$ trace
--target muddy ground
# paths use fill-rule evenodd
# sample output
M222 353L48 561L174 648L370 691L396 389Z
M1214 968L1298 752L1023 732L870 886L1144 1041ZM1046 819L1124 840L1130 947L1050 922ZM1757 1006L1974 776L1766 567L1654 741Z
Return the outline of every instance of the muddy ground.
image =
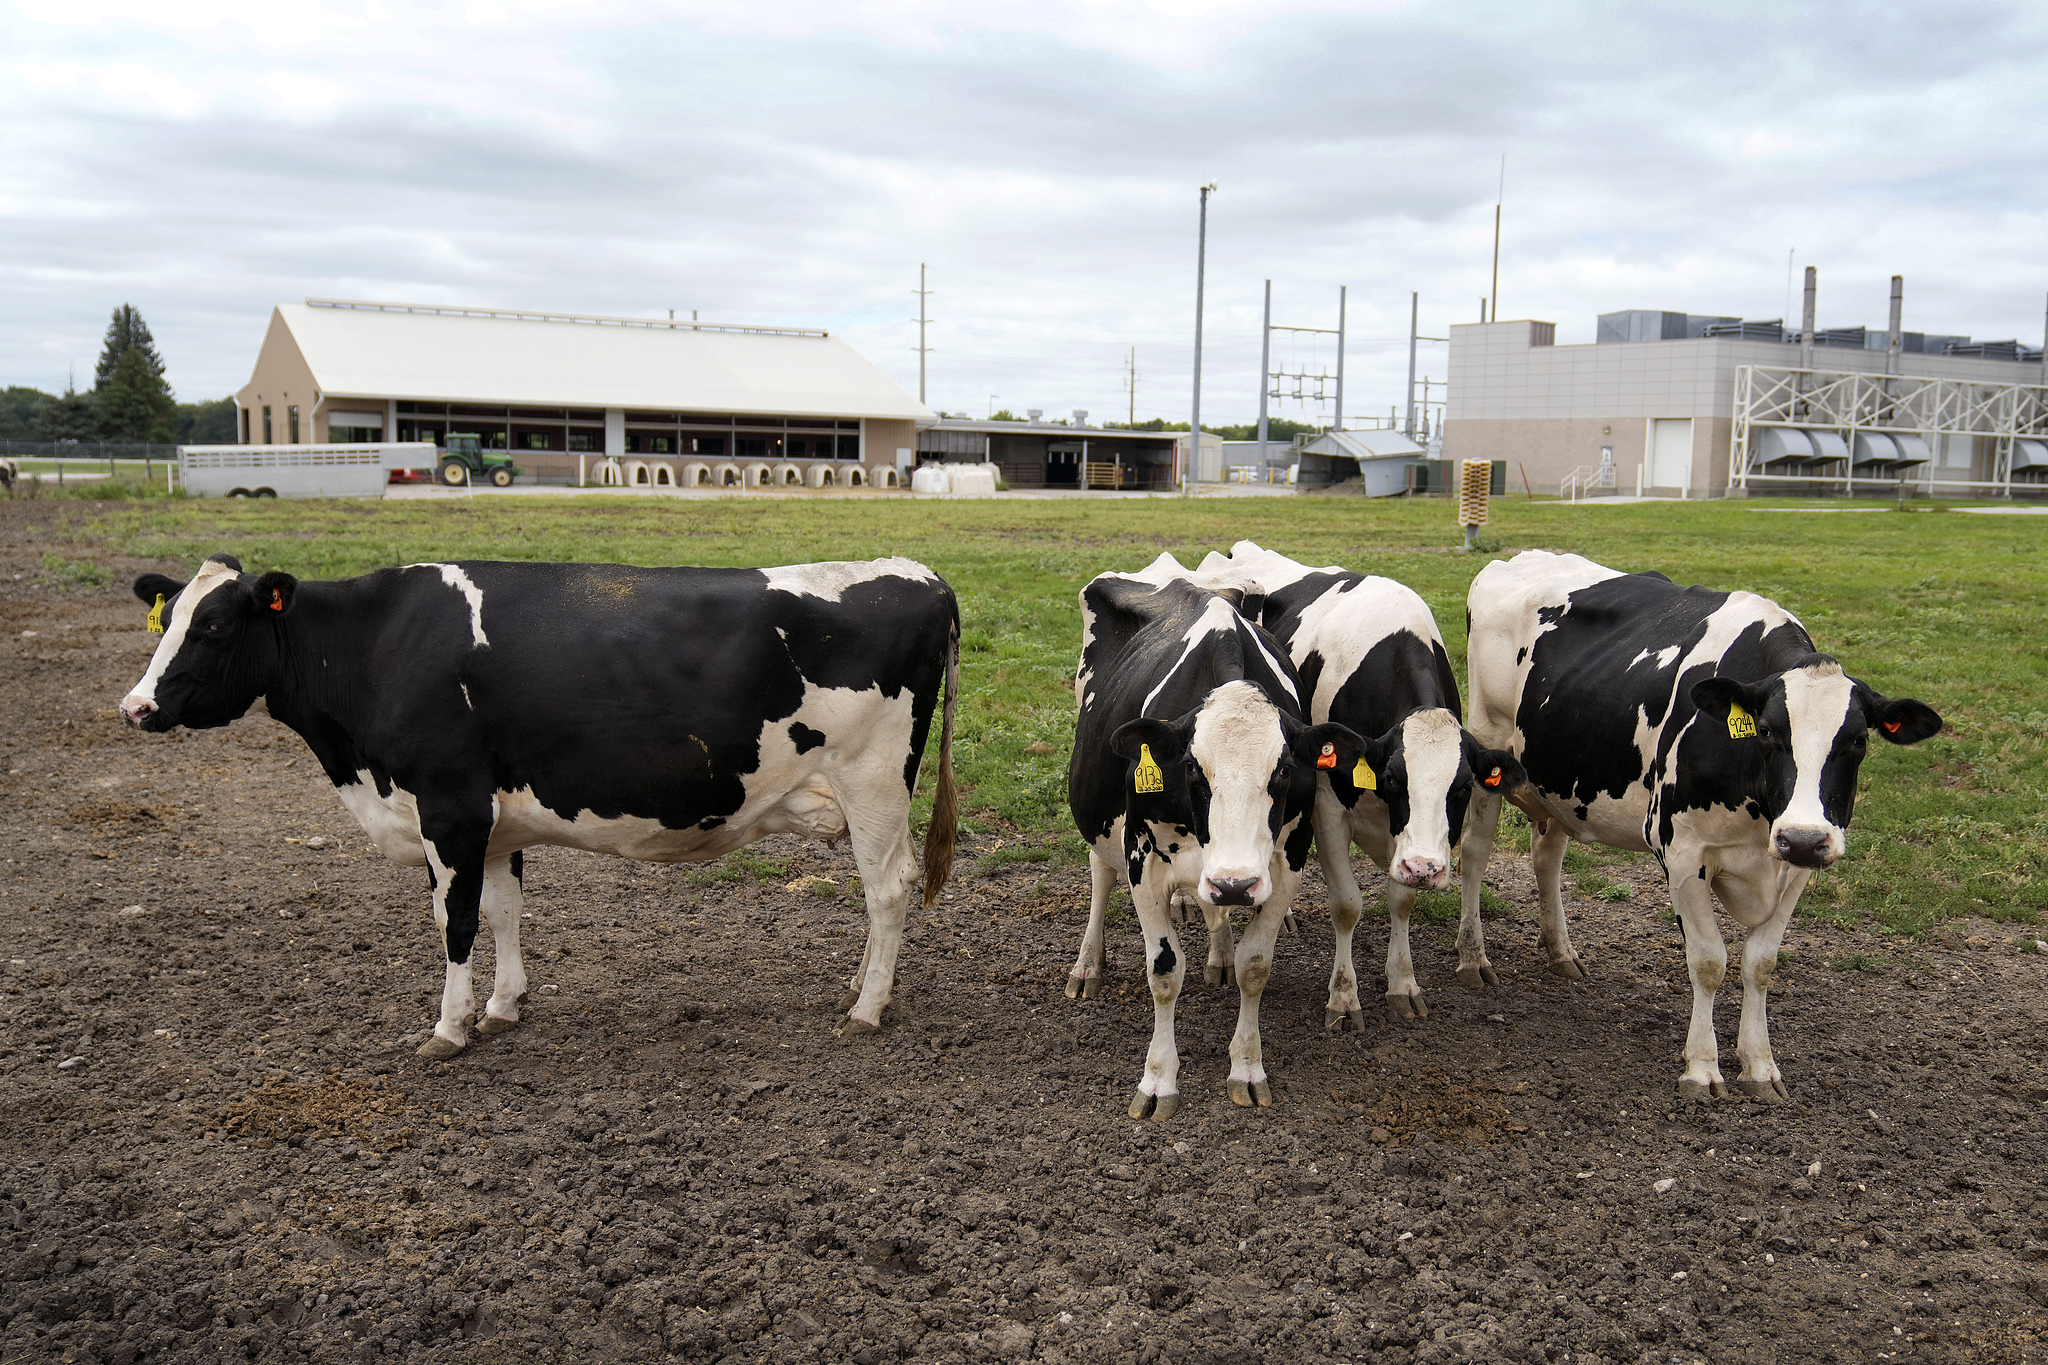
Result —
M1791 1105L1673 1099L1689 1002L1679 941L1644 865L1605 866L1571 905L1592 978L1566 983L1540 970L1525 863L1495 867L1513 914L1490 925L1499 990L1461 991L1448 926L1417 928L1429 1020L1333 1036L1321 1027L1329 955L1326 901L1312 873L1299 936L1285 938L1262 1018L1277 1107L1240 1111L1223 1094L1235 992L1193 982L1181 1010L1183 1109L1168 1126L1123 1117L1150 1021L1133 947L1123 946L1102 999L1077 1005L1061 994L1085 903L1083 870L1055 862L982 864L1005 830L972 835L938 914L916 917L886 1032L838 1040L834 1000L862 940L847 854L785 838L717 867L656 867L549 849L527 858L531 998L523 1025L441 1065L415 1061L442 976L422 875L375 858L293 735L261 716L212 732L148 738L122 729L113 711L153 646L124 581L146 567L83 538L74 508L0 503L0 1069L0 1361L1174 1361L2026 1361L2048 1354L2042 966L1993 925L1910 945L1796 920L1772 1009ZM1722 999L1723 1064L1734 1074L1734 991ZM1359 932L1368 972L1385 946L1381 923ZM87 584L65 562L105 565L119 582Z

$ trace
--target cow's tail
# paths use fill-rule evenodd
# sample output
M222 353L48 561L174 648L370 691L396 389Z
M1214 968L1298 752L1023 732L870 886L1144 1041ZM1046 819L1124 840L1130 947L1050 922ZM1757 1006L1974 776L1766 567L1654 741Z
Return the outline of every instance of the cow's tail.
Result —
M959 627L956 607L948 645L934 803L923 851L923 907L928 910L935 905L951 872L957 834L957 795L952 765L952 742L959 677Z

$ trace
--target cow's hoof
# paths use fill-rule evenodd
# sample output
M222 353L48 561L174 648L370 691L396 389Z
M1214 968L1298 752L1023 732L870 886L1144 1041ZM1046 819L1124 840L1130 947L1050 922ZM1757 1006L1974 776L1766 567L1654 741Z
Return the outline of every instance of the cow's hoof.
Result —
M1081 977L1070 974L1067 980L1065 992L1067 998L1089 1000L1097 998L1100 985L1100 977Z
M1726 1098L1728 1091L1725 1082L1717 1080L1710 1083L1683 1079L1678 1084L1678 1095L1681 1100L1707 1100L1711 1098Z
M1248 1082L1230 1080L1229 1091L1233 1103L1241 1107L1271 1107L1273 1102L1269 1083L1264 1081Z
M1586 973L1577 958L1566 958L1551 961L1548 965L1549 972L1567 979L1578 980L1585 979Z
M1177 1112L1179 1100L1177 1094L1154 1096L1139 1090L1134 1095L1127 1109L1128 1116L1135 1120L1150 1118L1157 1122L1168 1122Z
M1361 1007L1354 1006L1347 1010L1326 1009L1326 1031L1342 1032L1344 1023L1348 1020L1354 1032L1364 1033L1364 1019Z
M881 1031L881 1026L848 1016L835 1031L835 1036L844 1037L856 1037L874 1034Z
M1398 1022L1412 1022L1428 1018L1429 1011L1423 994L1419 990L1412 994L1390 993L1386 998L1387 1011L1390 1018Z
M478 1033L483 1036L494 1036L512 1030L517 1024L519 1020L503 1018L486 1013L477 1020L475 1026Z
M859 991L854 989L847 989L838 1000L837 1008L843 1012L850 1011L859 999Z
M1229 964L1212 964L1205 966L1204 979L1208 985L1228 985L1234 980L1234 967Z
M426 1060L433 1061L446 1060L455 1056L464 1050L465 1044L451 1041L435 1033L417 1049L417 1055Z
M1781 1079L1761 1081L1743 1079L1736 1082L1736 1088L1751 1098L1764 1103L1773 1104L1789 1102L1789 1092Z
M1478 989L1483 985L1487 987L1497 987L1499 983L1495 969L1489 963L1476 966L1461 966L1457 971L1457 978L1462 987L1469 989Z

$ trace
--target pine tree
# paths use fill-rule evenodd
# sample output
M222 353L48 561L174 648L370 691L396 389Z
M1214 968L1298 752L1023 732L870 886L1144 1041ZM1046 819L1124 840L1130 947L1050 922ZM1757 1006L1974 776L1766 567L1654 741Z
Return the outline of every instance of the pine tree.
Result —
M51 441L90 440L97 436L98 421L92 397L68 387L64 394L51 400L43 410L39 424L38 438Z
M153 368L141 345L132 345L121 356L111 376L97 389L93 398L101 439L144 442L168 442L174 439L175 399L159 370Z
M146 358L151 375L161 379L164 369L163 362L155 347L151 332L139 312L130 304L123 303L114 310L104 339L103 348L96 367L94 385L95 390L103 389L112 379L123 356L131 349L139 348Z

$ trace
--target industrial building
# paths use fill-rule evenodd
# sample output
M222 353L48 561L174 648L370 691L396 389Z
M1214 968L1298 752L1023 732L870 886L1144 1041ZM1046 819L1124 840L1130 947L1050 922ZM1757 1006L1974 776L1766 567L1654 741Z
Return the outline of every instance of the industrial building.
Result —
M916 461L917 431L937 417L841 340L819 330L470 308L312 299L276 307L250 381L237 394L242 444L307 444L444 440L450 431L475 432L486 448L512 451L523 472L542 482L745 488L768 486L900 486Z
M1450 329L1449 396L1443 432L1443 457L1506 462L1509 487L1525 481L1540 492L1636 492L1674 496L1719 496L1733 492L1875 492L1905 485L1929 493L1984 494L2038 483L2048 472L2048 398L2040 351L2015 341L1979 343L1965 336L1905 332L1898 327L1898 281L1894 281L1894 323L1885 329L1814 327L1811 278L1803 327L1649 309L1602 314L1594 344L1555 345L1555 323L1525 320L1456 325Z

